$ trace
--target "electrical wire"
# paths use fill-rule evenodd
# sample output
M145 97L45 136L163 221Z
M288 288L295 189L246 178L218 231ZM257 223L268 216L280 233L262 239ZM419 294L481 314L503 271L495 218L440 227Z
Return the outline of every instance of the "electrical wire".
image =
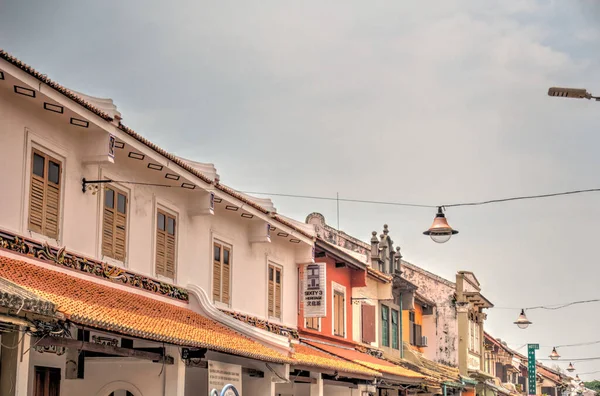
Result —
M586 300L577 301L561 304L542 306L536 306L521 308L523 307L494 307L494 309L507 310L519 310L524 309L525 311L542 309L547 310L557 310L569 307L575 305L583 304L600 302L600 299L592 299Z
M511 197L481 201L465 202L461 202L438 205L411 203L357 199L334 197L292 194L252 191L238 191L245 194L250 194L282 197L303 199L322 200L342 202L359 203L410 207L427 208L444 208L470 206L478 206L496 203L502 203L511 201L537 199L595 192L600 192L600 188L592 188L588 189L574 190L552 193ZM125 180L117 180L107 179L104 181L126 184L160 187L189 189L191 188L175 185L131 181ZM90 181L89 184L95 184Z

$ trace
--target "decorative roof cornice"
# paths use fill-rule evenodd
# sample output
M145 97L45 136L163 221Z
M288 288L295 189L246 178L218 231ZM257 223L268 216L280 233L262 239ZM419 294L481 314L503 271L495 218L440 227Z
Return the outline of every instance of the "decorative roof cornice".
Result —
M185 302L189 301L188 291L178 286L161 281L112 265L67 251L65 247L59 248L50 246L47 242L43 243L19 236L4 230L0 230L0 249L6 250L33 257L37 259L63 268L67 268L93 277L128 286L166 297Z
M249 315L233 311L226 310L224 309L220 309L221 312L241 322L245 323L249 325L269 332L281 336L288 337L294 339L299 339L298 331L296 329L279 324L275 323Z
M17 312L16 314L29 312L49 317L56 317L56 308L53 303L36 295L8 280L0 277L0 306Z

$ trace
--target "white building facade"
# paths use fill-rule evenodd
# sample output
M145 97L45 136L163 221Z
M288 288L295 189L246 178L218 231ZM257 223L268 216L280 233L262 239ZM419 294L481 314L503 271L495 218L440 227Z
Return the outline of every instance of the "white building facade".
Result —
M59 86L5 53L0 51L0 162L4 170L0 175L1 186L0 227L5 240L26 239L59 254L61 248L79 260L108 264L111 273L136 275L158 290L149 295L143 287L127 287L41 262L30 255L0 250L0 255L71 276L194 311L288 357L290 353L289 333L296 329L298 310L298 265L313 261L313 227L278 215L270 201L247 196L221 184L214 166L174 157L121 124L121 115L111 101L85 96ZM86 358L84 378L66 379L66 356L33 348L19 364L21 374L28 373L29 381L21 381L11 394L41 396L51 395L36 389L36 381L48 381L53 376L60 376L60 395L136 396L208 394L208 371L204 364L185 364L180 357L181 349L141 338L134 338L132 348L142 349L165 348L164 353L174 358L174 363L167 366L134 358L91 356ZM261 360L208 350L205 359L238 365L243 369L243 395L275 395L275 383L285 381L290 369L283 361L266 366ZM270 332L247 324L241 319L270 323ZM49 368L37 378L38 367Z

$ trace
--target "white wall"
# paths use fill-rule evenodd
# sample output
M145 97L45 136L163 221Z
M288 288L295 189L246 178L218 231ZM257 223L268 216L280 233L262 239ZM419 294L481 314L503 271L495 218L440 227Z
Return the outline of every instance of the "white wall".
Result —
M0 173L1 196L0 215L0 227L39 240L45 238L27 231L28 206L29 166L32 145L37 145L63 160L62 218L59 240L49 242L95 259L112 261L101 256L101 212L103 192L93 195L89 192L82 194L81 179L109 178L127 181L165 183L164 176L147 168L147 162L130 159L124 150L116 150L115 164L85 166L82 161L99 137L107 133L92 124L86 129L70 125L67 114L58 114L43 110L41 94L35 99L15 94L7 80L1 80L0 88L0 164L5 171ZM117 186L129 193L129 217L127 259L123 265L138 273L154 277L154 237L156 209L158 204L177 212L177 274L175 282L183 286L194 283L212 296L212 241L214 236L232 244L232 309L267 319L267 264L269 260L283 267L283 286L282 323L293 327L297 326L297 270L295 259L297 249L311 250L307 244L292 244L285 238L273 236L270 244L249 244L250 226L260 220L240 218L241 211L235 212L224 210L225 204L217 204L215 216L189 216L189 207L203 194L199 189L192 191L181 189L122 184Z

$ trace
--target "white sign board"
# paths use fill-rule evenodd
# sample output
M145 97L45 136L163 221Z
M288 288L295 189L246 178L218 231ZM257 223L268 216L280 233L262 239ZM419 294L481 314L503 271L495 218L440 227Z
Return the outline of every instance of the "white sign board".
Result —
M208 360L208 391L210 396L213 390L216 390L218 395L220 395L223 388L227 385L233 385L237 391L239 396L242 396L242 366L231 364ZM235 395L232 391L230 395Z
M315 263L313 264L306 264L304 269L303 286L304 317L308 318L315 317L326 317L326 263Z

